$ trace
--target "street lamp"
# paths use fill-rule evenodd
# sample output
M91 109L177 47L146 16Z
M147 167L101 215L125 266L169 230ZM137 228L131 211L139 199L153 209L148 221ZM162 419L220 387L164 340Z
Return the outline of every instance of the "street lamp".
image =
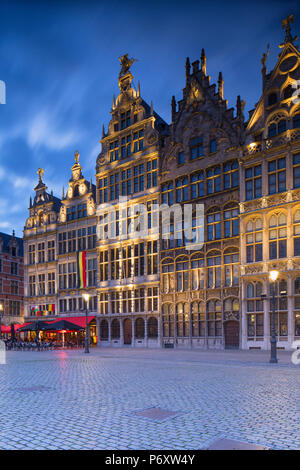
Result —
M2 337L2 333L1 328L2 330L2 325L3 309L3 305L4 304L0 303L0 338Z
M85 353L89 353L89 346L88 329L88 303L90 295L89 293L83 293L83 297L85 301L86 307L86 321L85 338Z
M273 301L272 310L272 325L271 346L271 354L270 363L276 363L278 362L277 357L276 336L275 325L275 284L278 277L279 273L277 270L273 270L269 273L270 277L270 281L274 282L273 283L272 296L272 303Z

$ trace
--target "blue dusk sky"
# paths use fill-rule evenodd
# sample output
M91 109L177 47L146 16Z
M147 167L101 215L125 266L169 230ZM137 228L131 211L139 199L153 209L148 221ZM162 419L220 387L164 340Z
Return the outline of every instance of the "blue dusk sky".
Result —
M36 1L0 1L0 79L6 83L6 105L0 105L0 230L9 233L15 228L17 236L22 236L24 224L28 214L29 198L38 179L37 170L41 166L45 169L44 182L60 197L63 187L67 187L75 149L79 150L84 176L89 180L94 175L96 158L99 152L102 124L108 125L113 94L118 95L119 56L127 53L138 60L132 67L135 87L140 80L142 97L148 102L152 101L157 113L170 123L170 105L172 94L180 100L185 81L185 59L189 55L191 62L200 58L202 47L207 53L207 72L215 84L220 70L224 75L224 95L230 106L235 106L237 94L246 101L246 112L253 108L261 93L261 58L269 43L268 71L274 66L284 34L281 29L281 20L293 12L296 19L291 31L300 36L300 0L221 1L155 0L148 2L127 0L123 1Z

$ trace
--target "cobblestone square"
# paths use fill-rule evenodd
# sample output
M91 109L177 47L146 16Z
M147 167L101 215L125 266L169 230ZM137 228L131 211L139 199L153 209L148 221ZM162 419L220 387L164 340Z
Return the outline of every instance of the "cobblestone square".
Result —
M0 387L1 397L0 420L0 449L165 449L183 449L187 450L206 448L217 439L224 438L266 446L272 449L300 449L299 402L300 368L290 363L290 353L279 352L279 365L269 364L269 353L254 351L177 351L162 350L110 349L93 349L88 356L81 351L18 352L8 351L6 365L0 365ZM173 412L163 420L146 418L135 413L152 408Z

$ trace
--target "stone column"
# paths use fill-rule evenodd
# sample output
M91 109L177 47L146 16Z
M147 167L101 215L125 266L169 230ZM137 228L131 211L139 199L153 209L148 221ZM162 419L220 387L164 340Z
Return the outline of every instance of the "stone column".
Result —
M158 318L157 316L158 324L158 333L157 340L160 347L162 347L162 321L161 314L159 314Z
M287 297L288 319L288 339L289 347L290 347L295 337L295 327L294 306L294 280L291 274L288 278L287 283Z
M97 339L97 346L100 346L100 318L98 317L96 317L96 323Z
M135 321L133 320L135 320L131 315L132 327L132 337L131 346L134 347L135 339Z
M144 326L145 330L144 337L144 341L145 347L148 347L148 334L147 321L147 317L144 317Z
M242 349L246 349L247 347L247 310L246 289L246 281L242 279L241 288L241 311L240 315L241 327L241 336L242 336L241 340Z
M119 318L120 324L120 345L123 346L124 344L124 340L123 325L123 319L121 318Z
M264 301L264 347L266 350L270 350L270 311L271 305L270 294L269 283L267 279L266 282L266 289L267 297Z

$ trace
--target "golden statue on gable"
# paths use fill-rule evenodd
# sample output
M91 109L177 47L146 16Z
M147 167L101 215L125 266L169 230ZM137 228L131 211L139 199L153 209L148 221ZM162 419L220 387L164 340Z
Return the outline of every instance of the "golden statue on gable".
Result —
M119 78L127 74L128 73L130 68L135 61L139 61L136 59L132 58L128 58L128 54L123 55L125 56L120 56L119 58L121 69L121 70L119 74Z

